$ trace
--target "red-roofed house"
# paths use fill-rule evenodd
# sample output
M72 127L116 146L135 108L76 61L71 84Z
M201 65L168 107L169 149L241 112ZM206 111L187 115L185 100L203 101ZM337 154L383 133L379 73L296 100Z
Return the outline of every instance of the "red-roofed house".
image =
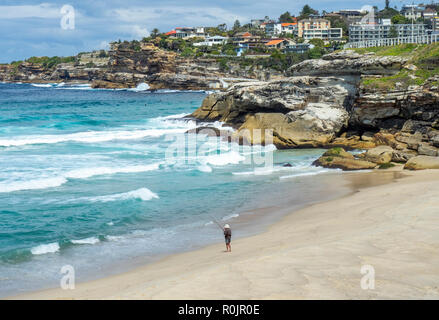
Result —
M297 31L297 22L292 22L294 23L281 23L280 33L293 34Z
M266 43L265 42L265 46L269 47L267 48L278 49L282 49L286 47L286 46L290 44L290 41L286 39L273 39Z
M167 36L172 36L176 34L176 32L177 31L173 30L164 34Z

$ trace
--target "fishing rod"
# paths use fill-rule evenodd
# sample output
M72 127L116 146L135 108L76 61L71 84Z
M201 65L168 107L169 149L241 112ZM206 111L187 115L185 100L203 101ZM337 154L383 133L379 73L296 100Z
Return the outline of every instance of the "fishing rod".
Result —
M213 220L218 226L221 230L223 230L223 226L212 216L211 217Z

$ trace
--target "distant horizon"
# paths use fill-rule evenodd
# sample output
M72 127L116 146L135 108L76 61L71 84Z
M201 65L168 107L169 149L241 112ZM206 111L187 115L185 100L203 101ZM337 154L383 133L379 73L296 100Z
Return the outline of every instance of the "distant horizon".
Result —
M139 40L148 36L152 29L156 28L163 32L169 31L179 26L216 26L225 22L230 29L236 19L243 24L249 23L253 19L263 19L266 15L275 20L283 13L288 11L293 15L297 16L306 3L320 12L324 10L328 12L346 9L360 9L366 5L376 6L380 9L384 8L385 0L375 1L340 1L334 2L326 0L322 1L310 0L300 4L292 4L285 0L278 0L267 2L262 2L246 0L238 1L227 0L214 5L192 0L184 0L177 2L170 0L165 0L158 4L151 1L151 6L147 2L138 0L130 1L128 5L124 2L118 0L71 3L69 4L58 0L42 3L38 1L16 1L6 0L0 7L0 27L6 31L0 36L1 63L23 60L33 56L71 56L84 52L103 49L108 49L109 42L121 40ZM75 17L73 26L70 21L62 20L70 11L61 12L61 8L66 5L73 7ZM412 4L408 1L390 1L390 7L400 7L404 4ZM68 24L62 27L63 22Z

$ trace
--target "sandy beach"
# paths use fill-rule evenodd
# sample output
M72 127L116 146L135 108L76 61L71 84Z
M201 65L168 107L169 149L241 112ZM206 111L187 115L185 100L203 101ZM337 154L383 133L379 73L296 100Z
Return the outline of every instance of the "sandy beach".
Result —
M429 170L418 172L407 172L396 169L389 172L347 173L342 176L352 184L352 194L332 201L316 204L290 214L261 234L232 241L233 253L225 253L223 242L190 252L169 256L159 261L116 276L78 284L74 290L51 289L15 297L21 299L377 299L404 298L439 299L439 293L439 185L439 170ZM363 290L360 284L363 275L360 270L365 265L373 266L375 274L375 289Z

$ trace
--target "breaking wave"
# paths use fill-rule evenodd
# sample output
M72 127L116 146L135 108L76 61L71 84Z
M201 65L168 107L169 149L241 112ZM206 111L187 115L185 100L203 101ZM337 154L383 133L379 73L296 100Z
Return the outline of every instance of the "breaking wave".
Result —
M124 200L135 199L143 201L148 201L154 199L158 199L159 197L157 194L146 188L141 188L136 190L124 193L94 197L88 198L89 201L94 202L107 202Z
M160 166L159 162L154 164L146 165L138 165L123 167L105 167L85 168L73 170L57 177L54 177L13 182L7 181L0 183L0 193L12 192L17 191L39 189L43 189L61 186L69 180L67 179L86 179L94 176L115 174L120 173L137 173L158 170Z

